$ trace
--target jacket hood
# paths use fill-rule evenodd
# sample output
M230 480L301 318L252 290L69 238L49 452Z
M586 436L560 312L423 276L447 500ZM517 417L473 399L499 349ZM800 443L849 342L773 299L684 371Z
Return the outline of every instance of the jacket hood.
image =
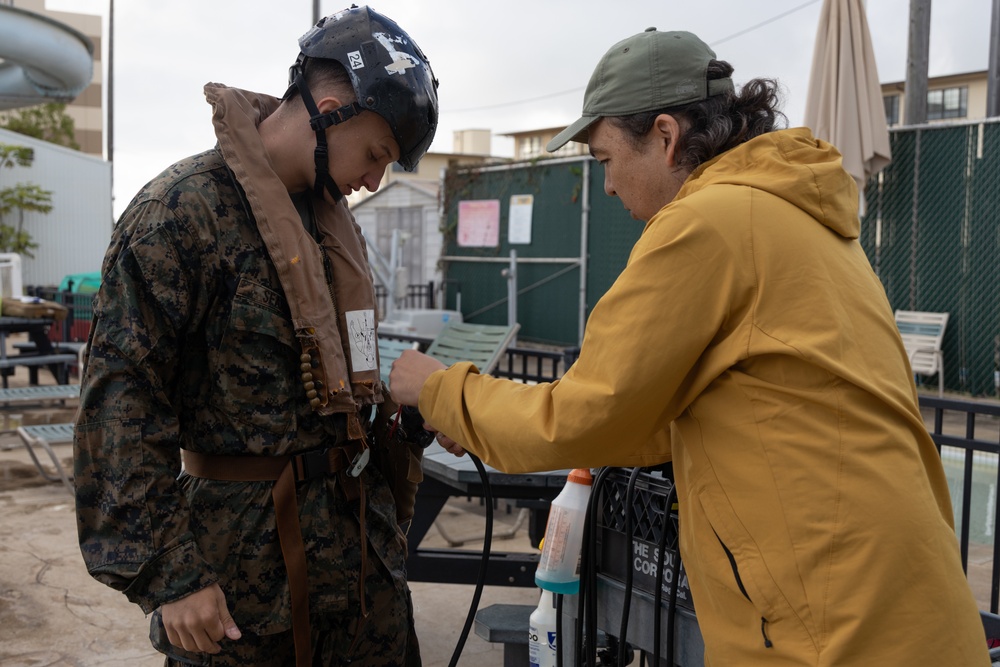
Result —
M724 184L750 187L767 192L797 206L814 219L843 237L850 239L858 238L860 230L858 193L855 181L843 168L841 154L833 145L815 138L806 127L767 133L738 146L700 166L691 174L678 194L676 200L711 185Z

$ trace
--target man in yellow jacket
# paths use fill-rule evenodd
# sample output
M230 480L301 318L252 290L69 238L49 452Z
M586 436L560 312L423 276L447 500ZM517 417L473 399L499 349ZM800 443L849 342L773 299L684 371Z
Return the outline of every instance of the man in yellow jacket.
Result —
M858 192L836 149L802 129L778 130L776 83L757 79L735 91L730 67L693 34L650 29L616 44L599 62L585 93L583 116L547 145L551 152L570 140L585 142L605 170L605 189L646 225L624 271L590 315L579 359L559 381L530 387L481 375L467 362L447 367L413 351L394 363L391 384L395 399L417 406L451 452L466 449L501 470L512 472L595 466L648 466L672 459L679 494L680 544L710 665L988 666L990 662L976 605L963 574L943 467L920 415L909 365L884 292L859 243Z

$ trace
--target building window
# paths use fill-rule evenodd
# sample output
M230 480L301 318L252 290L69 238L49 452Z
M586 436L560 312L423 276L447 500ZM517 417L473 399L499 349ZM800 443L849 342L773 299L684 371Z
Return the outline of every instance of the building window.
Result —
M552 154L552 156L559 157L569 156L588 155L589 153L589 147L587 144L569 141Z
M537 136L528 136L520 138L520 146L519 157L522 159L532 158L541 154L541 137Z
M962 118L967 117L967 100L968 90L965 86L928 91L927 120L936 120Z
M885 114L885 118L887 126L896 126L899 122L899 95L883 95L883 101Z

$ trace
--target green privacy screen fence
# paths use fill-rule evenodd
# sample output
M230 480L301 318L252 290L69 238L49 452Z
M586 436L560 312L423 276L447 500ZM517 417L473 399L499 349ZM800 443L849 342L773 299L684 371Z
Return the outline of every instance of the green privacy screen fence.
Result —
M577 345L587 315L624 266L643 225L629 218L619 200L603 193L603 168L588 157L545 160L483 169L449 170L444 182L443 223L445 227L444 261L446 308L459 308L470 322L506 323L512 284L520 326L519 339L563 346ZM974 396L997 396L995 370L1000 367L1000 122L932 125L893 130L891 137L893 162L866 186L867 209L862 221L861 243L881 280L893 309L947 312L951 315L944 338L945 389ZM496 224L489 229L496 236L469 246L459 235L461 202L494 202ZM511 199L531 195L530 235L515 230L512 244ZM514 199L514 220L523 212L522 199ZM513 273L509 253L518 255Z
M512 274L520 340L563 346L578 345L586 316L624 267L631 249L644 225L630 218L618 200L603 194L603 168L588 157L554 159L489 168L450 170L445 178L443 209L445 245L443 254L446 308L459 308L467 321L494 324L508 323ZM525 199L530 197L530 218L525 231ZM516 263L511 271L511 251L516 252ZM522 226L511 228L513 197L514 223ZM470 213L475 204L482 210Z
M862 222L862 244L895 309L942 312L950 313L943 344L946 389L974 396L998 396L996 369L1000 360L1000 122L978 122L965 124L931 125L898 129L891 132L892 163L865 187L868 206Z

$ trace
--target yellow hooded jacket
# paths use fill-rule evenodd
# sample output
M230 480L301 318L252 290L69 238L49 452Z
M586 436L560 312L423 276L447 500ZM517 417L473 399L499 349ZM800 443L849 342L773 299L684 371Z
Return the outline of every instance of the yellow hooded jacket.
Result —
M672 458L679 495L681 547L709 665L902 665L965 666L990 664L978 611L961 567L947 484L941 462L920 415L913 379L884 291L858 242L857 191L835 148L797 129L766 134L731 150L696 169L673 201L649 221L622 274L591 312L579 359L558 382L529 386L480 375L464 362L432 375L421 392L419 408L428 421L498 469L514 472L597 466L648 466Z

